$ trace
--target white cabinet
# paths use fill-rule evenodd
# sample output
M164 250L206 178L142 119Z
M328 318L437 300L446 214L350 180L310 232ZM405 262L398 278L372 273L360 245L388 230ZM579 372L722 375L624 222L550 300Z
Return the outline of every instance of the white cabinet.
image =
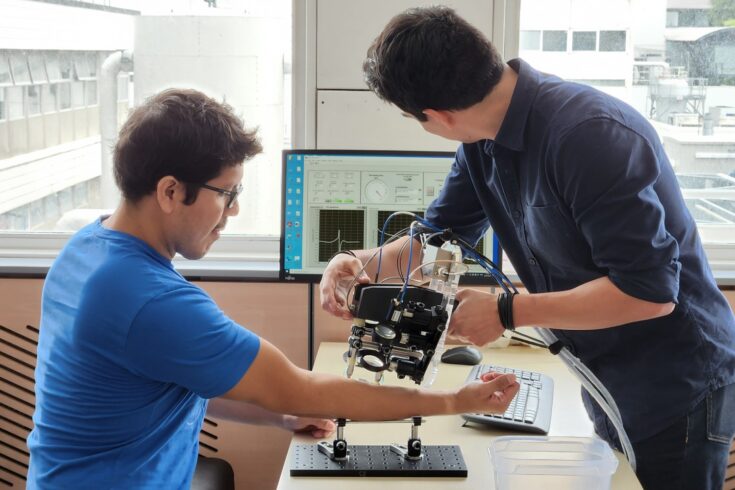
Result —
M362 66L368 48L392 17L409 8L436 5L436 0L317 0L317 89L366 89L362 73ZM441 4L455 9L459 15L466 19L490 38L493 24L493 0L444 0Z
M320 149L455 150L459 143L425 133L417 121L402 117L398 109L379 100L367 87L363 79L362 66L368 48L392 17L411 7L434 5L436 0L315 0L311 9L306 9L307 31L316 32L312 57L308 56L303 96L305 96L304 133L295 137L296 144ZM494 0L443 0L443 4L453 8L491 39L494 22Z

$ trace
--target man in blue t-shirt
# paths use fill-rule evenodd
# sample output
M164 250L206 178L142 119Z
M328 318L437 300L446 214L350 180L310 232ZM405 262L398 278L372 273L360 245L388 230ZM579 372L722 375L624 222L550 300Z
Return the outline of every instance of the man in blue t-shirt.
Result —
M684 202L673 171L655 130L637 111L619 100L593 89L538 72L520 59L503 62L487 38L448 8L435 7L408 11L393 18L369 49L364 68L367 84L379 97L399 107L405 116L417 119L427 132L462 142L441 193L426 212L426 219L441 229L449 228L469 243L476 243L491 226L529 293L517 297L461 289L449 332L482 346L518 325L547 328L600 379L617 403L637 460L637 474L646 489L721 489L735 424L735 318L713 278L693 220ZM343 254L331 261L321 283L322 306L334 315L349 316L335 289L338 279L357 273L373 251L356 251L357 259ZM586 391L582 396L597 433L619 449L618 435L605 414ZM386 276L398 275L394 265L406 240L385 246L382 262Z
M218 238L228 219L238 213L244 161L262 151L255 133L247 131L229 107L193 90L166 90L134 110L122 128L114 152L114 172L124 199L114 213L87 226L71 238L49 271L44 285L36 383L36 409L28 442L31 455L28 476L28 489L177 489L190 487L197 460L199 431L206 410L236 420L277 425L290 430L308 430L316 437L325 437L335 429L333 421L313 417L340 417L361 420L381 420L423 415L489 411L503 412L519 388L512 375L491 375L476 383L448 392L382 387L299 369L270 344L228 318L203 290L185 280L170 262L177 253L189 259L200 259Z

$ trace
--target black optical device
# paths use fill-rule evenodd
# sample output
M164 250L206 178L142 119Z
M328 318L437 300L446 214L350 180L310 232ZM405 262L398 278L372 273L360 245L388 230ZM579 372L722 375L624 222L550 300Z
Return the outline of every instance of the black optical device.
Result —
M442 293L424 287L387 284L369 284L356 286L351 308L354 318L351 334L348 340L349 346L347 376L351 377L355 364L375 373L378 382L384 371L394 371L399 378L408 377L418 384L422 382L433 357L443 333L447 326L448 314L445 308L445 299Z

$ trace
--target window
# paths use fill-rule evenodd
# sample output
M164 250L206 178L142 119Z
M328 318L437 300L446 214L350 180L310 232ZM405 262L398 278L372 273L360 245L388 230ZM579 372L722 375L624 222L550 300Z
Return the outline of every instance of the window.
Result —
M20 119L25 116L23 104L23 87L19 86L6 88L8 120Z
M31 53L28 57L29 66L32 80L34 84L40 84L47 83L48 81L43 57L41 53Z
M610 0L525 0L521 3L520 32L541 28L543 32L543 51L529 51L521 41L521 56L537 69L566 79L588 84L623 100L635 108L649 120L658 133L679 180L686 203L695 219L702 240L715 268L720 267L735 270L735 120L735 50L727 12L715 15L716 1L710 10L666 10L665 2L658 3L655 12L647 2L620 2L627 5L613 16L604 14L610 7ZM561 57L548 53L552 45L561 50L565 25L571 33L571 53L596 49L606 54L580 63L575 56ZM691 26L707 26L699 36ZM558 33L558 42L549 38L549 32ZM710 20L725 16L718 22Z
M10 57L10 63L15 85L28 84L32 83L28 64L25 54L21 53L12 53Z
M98 104L97 96L97 81L90 81L84 82L85 102L86 106L93 106Z
M599 51L616 52L622 52L626 51L626 31L600 31L600 44Z
M72 108L84 107L85 105L84 82L80 81L71 82L71 104Z
M597 33L594 31L577 31L572 33L572 51L596 51Z
M530 31L520 31L520 50L540 50L541 31L536 31L532 30Z
M26 96L26 102L29 116L40 114L41 110L41 106L40 87L32 85L30 86L25 86Z
M53 113L57 111L57 98L58 84L46 84L41 87L42 93L41 102L42 100L42 113Z
M74 77L74 68L73 64L72 55L63 51L58 54L58 68L61 81L62 80L72 80Z
M48 78L51 83L63 81L60 63L60 58L58 53L54 52L49 53L45 54L45 62Z
M231 0L208 7L206 2L137 2L141 15L111 12L100 15L99 10L82 2L40 2L31 9L19 9L7 42L18 49L0 49L0 119L42 118L43 124L16 125L17 131L6 133L11 140L9 156L21 160L30 147L59 145L47 162L17 165L13 171L20 175L27 166L28 177L7 179L0 164L0 195L20 195L11 205L0 201L0 234L10 229L25 231L56 231L61 220L77 212L88 221L101 209L113 207L118 198L101 185L101 154L99 141L101 86L99 79L102 64L110 54L136 47L136 54L150 53L148 64L143 57L131 68L139 73L121 70L117 86L118 126L124 122L132 105L164 87L195 87L231 104L248 128L257 128L267 152L246 165L239 217L229 220L225 239L237 235L259 235L277 247L278 221L281 148L290 144L291 0ZM28 182L32 173L39 176L36 187L17 192L12 182ZM138 19L152 22L148 37L132 30ZM28 37L41 32L38 26L52 26L54 33ZM38 130L51 132L50 137L39 137ZM45 164L55 172L37 171ZM78 27L93 24L93 30ZM242 236L231 243L245 241ZM188 49L196 45L202 51Z
M70 109L72 107L71 88L71 83L60 83L55 85L58 89L59 109L62 110Z
M567 31L561 31L552 30L548 31L543 31L543 51L558 51L563 52L567 50Z
M9 62L8 56L0 52L0 87L5 86L12 85L13 83Z
M96 56L89 53L75 53L73 57L73 61L76 77L79 80L93 80L96 76Z
M129 99L130 81L131 83L130 76L127 74L118 76L118 101L128 101Z

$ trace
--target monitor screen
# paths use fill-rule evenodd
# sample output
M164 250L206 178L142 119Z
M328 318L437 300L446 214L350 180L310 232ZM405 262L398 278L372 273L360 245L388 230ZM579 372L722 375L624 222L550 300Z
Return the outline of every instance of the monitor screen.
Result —
M454 152L355 151L342 150L284 150L283 155L283 171L280 254L280 279L299 281L318 281L329 259L338 251L376 248L380 242L380 231L389 215L397 211L408 211L423 216L427 207L440 192L454 159ZM490 229L476 245L478 251L499 265L501 261L499 245ZM493 284L491 277L477 264L469 264L469 270L462 278L463 283L482 284ZM412 220L411 216L397 215L388 223L385 238L409 226Z

